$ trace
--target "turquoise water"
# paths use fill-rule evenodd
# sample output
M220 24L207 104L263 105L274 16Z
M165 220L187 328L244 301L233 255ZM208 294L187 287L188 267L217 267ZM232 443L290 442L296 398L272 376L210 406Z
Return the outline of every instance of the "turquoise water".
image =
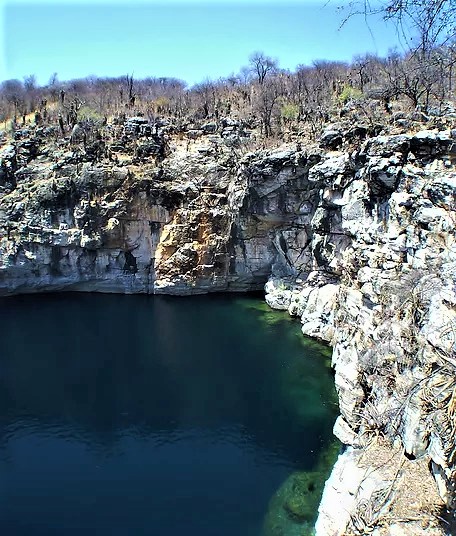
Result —
M0 302L0 533L6 535L64 535L253 536L282 534L287 522L296 528L309 521L308 508L299 510L303 495L283 500L283 483L293 475L314 474L331 464L324 461L332 442L331 430L337 411L326 347L303 338L299 324L284 313L271 311L259 298L218 296L183 298L107 295L57 294L7 298ZM315 501L310 497L311 511L317 510Z

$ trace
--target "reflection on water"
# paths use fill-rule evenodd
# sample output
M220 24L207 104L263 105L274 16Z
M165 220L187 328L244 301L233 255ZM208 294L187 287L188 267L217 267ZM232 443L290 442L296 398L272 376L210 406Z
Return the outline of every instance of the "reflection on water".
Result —
M329 443L336 410L332 381L322 346L304 341L297 324L283 314L269 311L255 298L218 296L183 298L65 294L10 298L0 301L0 533L10 535L138 535L259 536L270 498L293 471L314 471L320 453Z

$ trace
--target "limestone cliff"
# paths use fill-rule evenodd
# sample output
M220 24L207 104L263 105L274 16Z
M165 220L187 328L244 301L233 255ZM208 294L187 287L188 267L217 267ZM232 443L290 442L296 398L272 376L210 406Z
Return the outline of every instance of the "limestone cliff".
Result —
M309 270L312 264L310 247L311 219L318 203L318 192L323 183L320 178L309 180L308 169L321 157L288 148L282 151L251 153L242 157L223 144L218 152L203 142L186 151L179 147L159 165L149 162L118 166L110 162L94 164L78 159L76 151L46 147L46 140L35 136L32 143L45 146L37 158L27 157L18 168L18 154L23 141L4 147L0 154L2 160L4 193L0 200L0 223L2 230L0 249L0 293L5 294L38 290L94 290L116 292L166 293L180 294L213 291L262 289L272 271L280 275Z
M422 466L430 465L442 497L451 512L455 508L456 310L456 276L455 207L456 181L452 132L422 132L413 135L381 136L370 139L355 153L328 156L310 170L310 176L324 179L325 186L320 195L320 202L312 220L313 235L314 271L301 281L271 280L267 285L267 301L274 307L286 308L303 320L303 333L329 341L334 346L333 361L341 414L333 430L343 443L351 446L340 458L326 486L317 527L317 534L441 534L451 530L449 523L437 528L439 512L429 502L431 484L423 477ZM379 436L390 439L393 448L378 440Z
M454 134L451 130L369 137L354 143L351 136L337 152L318 146L287 146L244 153L240 147L219 135L203 136L192 144L173 139L166 158L149 155L147 143L136 141L134 153L121 146L115 158L94 159L79 147L50 138L44 129L18 131L14 140L0 149L0 294L27 292L58 290L187 294L214 291L260 290L266 283L266 299L272 307L285 309L302 320L304 333L331 342L341 413L334 432L349 448L342 454L326 486L317 527L318 535L355 534L419 534L423 527L442 535L441 512L421 508L400 509L406 478L410 489L435 486L427 469L428 461L443 501L451 512L455 508L456 292L455 194L456 184Z

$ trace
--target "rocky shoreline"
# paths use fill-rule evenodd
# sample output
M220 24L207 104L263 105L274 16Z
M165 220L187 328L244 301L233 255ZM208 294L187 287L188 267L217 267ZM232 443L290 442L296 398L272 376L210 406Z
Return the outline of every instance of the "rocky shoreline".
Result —
M341 414L334 427L334 433L348 448L340 457L326 486L317 525L317 534L445 534L452 530L438 519L444 514L428 504L421 490L433 488L431 479L413 479L414 467L430 466L442 499L449 510L454 510L455 386L455 287L456 273L454 233L456 176L453 171L452 132L421 132L413 136L378 137L368 141L360 156L365 163L352 174L342 172L350 166L348 156L330 156L311 170L317 175L324 174L331 181L321 195L321 202L312 221L317 237L323 230L326 243L324 277L320 270L313 271L300 283L271 279L266 286L266 299L269 304L301 318L303 334L327 340L333 347L333 364ZM375 457L366 470L360 470L362 457L369 456L370 449L380 451L388 458L388 453L402 448L402 455L393 455L409 465L407 476L403 465L392 475L390 463L375 464ZM392 518L389 514L402 499L399 490L404 478L417 504L410 503L407 516ZM379 436L390 440L379 448Z
M0 149L0 295L61 290L142 293L191 294L266 289L266 303L301 319L304 334L324 340L333 345L333 363L341 413L333 432L348 447L340 457L326 485L317 526L318 536L350 534L448 534L455 503L456 321L456 166L455 132L451 130L428 130L407 134L370 136L366 128L356 134L331 128L323 135L320 145L291 144L245 153L225 137L208 133L191 142L172 140L168 157L159 159L139 148L147 145L147 138L127 139L114 158L94 160L80 146L50 137L44 128L24 129ZM336 134L341 141L335 151L330 142Z

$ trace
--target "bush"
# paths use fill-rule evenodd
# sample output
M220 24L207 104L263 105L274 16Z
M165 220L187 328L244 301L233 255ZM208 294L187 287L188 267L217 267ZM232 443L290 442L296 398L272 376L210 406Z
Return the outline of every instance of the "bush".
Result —
M164 113L169 110L170 104L171 103L170 99L164 96L163 96L156 98L153 102L153 104L157 113L162 114L160 113Z
M99 113L93 109L88 106L82 106L78 111L78 122L81 122L93 125L101 125L103 121L103 116Z
M342 92L339 96L339 102L342 104L346 104L351 101L359 100L363 98L363 92L358 89L348 85L345 85L342 91Z
M281 108L281 117L286 121L290 121L295 120L298 118L299 112L299 106L295 104L289 103L284 103Z

